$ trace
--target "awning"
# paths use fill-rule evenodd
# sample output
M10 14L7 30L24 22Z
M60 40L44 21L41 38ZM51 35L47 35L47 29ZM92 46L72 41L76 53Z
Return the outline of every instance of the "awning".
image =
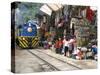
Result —
M40 9L41 11L49 15L51 15L52 11L57 11L63 7L61 4L44 4Z
M51 15L52 11L46 4L44 5L40 8L41 11L49 15Z
M61 7L62 9L62 5L60 4L46 4L54 11L56 11L60 9Z

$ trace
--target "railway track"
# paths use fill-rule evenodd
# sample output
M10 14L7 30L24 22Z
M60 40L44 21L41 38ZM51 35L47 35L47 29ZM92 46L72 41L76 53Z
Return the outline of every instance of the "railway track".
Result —
M51 57L56 59L57 60L62 61L60 62L66 63L74 67L76 67L76 68L81 70L82 68L79 67L67 62L56 57L50 55L46 53L39 50L36 51L41 52Z
M61 70L57 68L43 59L34 53L28 50L27 49L28 52L36 57L44 62L45 62L44 66L48 66L49 68L49 70L55 71L59 71ZM43 66L43 65L42 64L42 66Z
M71 64L67 62L55 57L43 52L39 50L28 50L28 52L37 57L45 62L51 67L55 70L58 71L71 70L80 70L81 68Z

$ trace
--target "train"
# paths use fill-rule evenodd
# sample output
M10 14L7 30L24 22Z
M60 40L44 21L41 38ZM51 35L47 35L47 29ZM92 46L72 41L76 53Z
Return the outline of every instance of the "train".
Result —
M37 34L37 24L36 23L28 22L22 25L17 28L17 36L16 41L17 45L21 48L35 48L39 46L39 38Z

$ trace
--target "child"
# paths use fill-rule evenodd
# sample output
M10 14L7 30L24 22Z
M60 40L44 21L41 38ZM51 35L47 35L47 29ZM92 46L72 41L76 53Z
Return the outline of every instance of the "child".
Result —
M56 40L55 43L54 47L56 48L55 52L58 53L58 48L59 50L58 44L58 40Z
M59 54L62 54L63 42L60 37L58 41L58 45L59 49L58 47L59 51Z
M82 60L81 59L83 58L83 54L80 47L79 49L78 47L77 52L77 54L76 59Z

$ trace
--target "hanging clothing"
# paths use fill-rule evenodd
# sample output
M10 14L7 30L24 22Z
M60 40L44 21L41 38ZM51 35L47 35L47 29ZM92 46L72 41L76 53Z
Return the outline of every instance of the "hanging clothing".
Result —
M80 15L85 18L86 18L86 9L83 10L82 9Z
M89 8L88 7L86 13L86 17L91 23L93 20L94 13L93 10L92 10Z

